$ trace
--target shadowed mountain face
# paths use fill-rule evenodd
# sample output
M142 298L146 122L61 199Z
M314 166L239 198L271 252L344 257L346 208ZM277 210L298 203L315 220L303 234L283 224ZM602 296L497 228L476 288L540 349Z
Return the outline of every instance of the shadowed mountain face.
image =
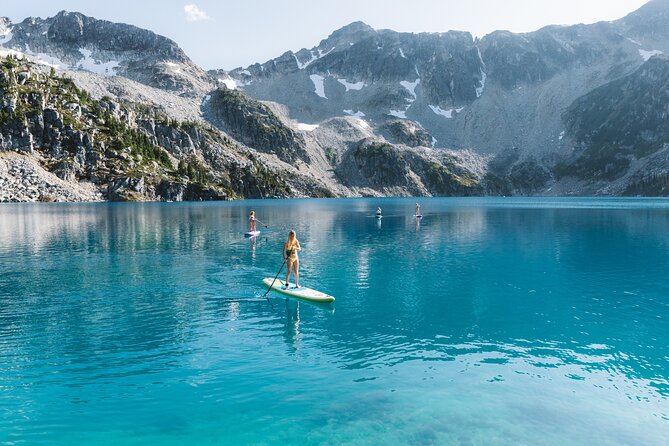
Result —
M669 147L669 57L656 55L631 74L606 84L578 99L566 110L564 117L569 133L577 142L576 148L569 159L558 166L557 172L583 179L595 178L611 181L619 180L629 174L632 166L636 172L640 169L633 164L644 164L644 172L657 174L661 159L667 158L666 152ZM635 190L636 184L629 184L626 189ZM652 192L660 194L661 190Z

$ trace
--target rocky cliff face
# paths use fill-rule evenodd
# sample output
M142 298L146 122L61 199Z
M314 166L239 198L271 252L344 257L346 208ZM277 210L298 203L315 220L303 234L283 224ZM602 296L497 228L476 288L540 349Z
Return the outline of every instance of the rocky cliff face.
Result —
M374 29L359 21L336 31L313 48L288 53L267 62L225 72L211 72L256 98L278 102L287 106L291 117L314 125L337 116L354 116L363 120L389 143L467 149L494 157L489 177L495 186L488 193L536 194L547 193L619 193L620 187L607 188L600 180L609 181L628 174L633 163L622 161L629 156L617 147L609 146L618 161L614 170L611 160L587 155L598 149L583 149L592 143L575 137L572 111L583 107L584 96L597 109L610 107L607 90L591 95L596 89L631 75L651 58L669 50L669 0L653 0L637 11L617 21L575 26L549 26L535 32L519 34L499 30L478 40L462 32L408 34ZM565 165L578 180L568 184L563 180ZM665 100L658 90L647 95L661 105ZM642 140L635 140L635 150L644 150ZM600 179L598 171L607 170L611 172ZM633 112L621 109L617 111L622 116Z
M122 104L110 98L94 99L69 79L47 71L35 64L10 57L3 60L0 68L0 152L17 152L26 156L17 164L31 164L34 171L50 173L61 180L59 192L47 184L27 196L5 190L4 200L37 199L44 201L82 199L135 200L194 200L265 196L290 196L294 194L290 186L272 173L270 168L246 149L241 148L211 127L193 122L178 122L147 106L129 103ZM88 183L96 192L82 198L73 191ZM5 157L8 172L13 171L18 157Z
M204 111L210 119L239 141L260 151L275 154L283 161L290 163L300 159L308 163L310 159L305 148L305 141L302 135L285 125L268 106L241 93L223 86L211 93L203 106Z
M5 17L0 25L4 30L4 38L0 37L0 44L62 69L84 70L108 76L121 75L148 85L190 95L198 95L211 86L211 80L204 71L191 61L175 42L152 32L129 25L100 20L77 13L62 11L54 17L46 19L36 18L28 18L20 23L12 24Z
M567 159L558 164L556 170L559 175L565 177L574 177L580 180L593 180L608 187L624 188L623 193L664 194L664 186L656 187L649 184L641 185L636 183L648 183L648 176L639 177L639 171L654 172L652 178L658 179L658 155L662 155L669 144L669 57L656 55L631 74L606 84L577 100L566 110L563 117L569 134L576 142L573 151Z

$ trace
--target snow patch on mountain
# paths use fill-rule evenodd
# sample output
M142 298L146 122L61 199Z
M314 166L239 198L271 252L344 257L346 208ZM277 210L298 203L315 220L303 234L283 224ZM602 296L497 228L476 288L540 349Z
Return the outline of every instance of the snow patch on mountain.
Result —
M463 108L451 109L445 110L440 108L439 106L429 105L430 108L435 114L440 115L448 119L452 119L453 117L453 112L459 113L459 112L463 110Z
M315 91L316 94L321 97L325 99L328 99L325 94L324 79L324 77L320 75L315 74L311 74L310 78L314 85Z
M343 85L346 89L347 93L350 90L361 90L365 85L365 83L361 81L361 82L352 83L347 81L346 79L337 79L337 81Z
M303 131L310 132L318 128L320 126L317 124L311 124L301 123L297 123L297 127L298 129Z
M38 53L32 52L28 44L26 44L26 49L25 53L17 52L17 53L26 55L35 60L37 63L55 68L62 69L66 68L68 65L57 58L47 54L43 53Z
M237 89L237 84L235 80L231 78L220 78L219 77L218 82L224 84L228 89L235 90Z
M92 51L80 47L79 52L83 55L84 59L79 62L77 68L99 74L109 76L114 75L119 66L119 61L109 61L104 63L91 57Z
M629 37L626 37L627 40L636 45L641 46L643 45L639 42Z
M402 48L399 48L400 56L405 59L407 59L404 53Z
M482 56L479 48L477 45L477 52L479 60L481 64L480 71L480 77L481 75L480 83L479 87L475 88L477 99L481 97L485 88L486 78L487 80L487 75L485 71L485 64L482 58Z
M301 70L305 68L318 59L318 57L314 55L312 50L311 54L312 58L306 62L302 64L299 60L296 55L293 55L296 61L298 68Z
M650 50L650 51L639 49L639 53L641 57L642 57L644 61L648 61L652 56L663 54L663 52L659 50Z
M412 103L417 97L415 90L418 85L420 82L420 77L413 82L406 81L402 81L401 80L400 85L409 91L409 92L413 97Z
M300 70L307 68L311 64L321 58L327 55L334 50L334 47L326 51L320 50L322 49L317 49L318 54L314 54L313 50L310 51L311 59L302 64L294 53L293 56L295 58L297 65Z

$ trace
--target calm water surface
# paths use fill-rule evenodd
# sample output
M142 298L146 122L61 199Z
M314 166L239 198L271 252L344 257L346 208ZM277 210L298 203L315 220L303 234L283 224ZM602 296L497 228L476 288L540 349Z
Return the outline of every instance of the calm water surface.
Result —
M423 221L412 219L414 201L398 199L254 201L205 204L32 204L0 206L0 444L355 444L507 444L656 445L669 444L669 201L628 199L423 199ZM275 274L281 264L281 247L289 229L295 228L301 243L302 283L338 297L334 305L317 305L265 294L259 280ZM246 217L252 208L268 227L257 239L245 239ZM372 216L378 204L386 217L379 223Z

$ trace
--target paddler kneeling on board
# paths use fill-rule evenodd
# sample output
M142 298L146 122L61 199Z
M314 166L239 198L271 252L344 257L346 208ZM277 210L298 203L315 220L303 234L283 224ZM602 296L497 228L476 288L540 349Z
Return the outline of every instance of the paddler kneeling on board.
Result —
M291 270L294 270L295 276L295 287L299 289L299 264L298 253L301 249L299 241L297 240L295 231L291 230L289 233L288 238L283 247L283 256L288 266L284 289L287 289L289 280L291 274Z

